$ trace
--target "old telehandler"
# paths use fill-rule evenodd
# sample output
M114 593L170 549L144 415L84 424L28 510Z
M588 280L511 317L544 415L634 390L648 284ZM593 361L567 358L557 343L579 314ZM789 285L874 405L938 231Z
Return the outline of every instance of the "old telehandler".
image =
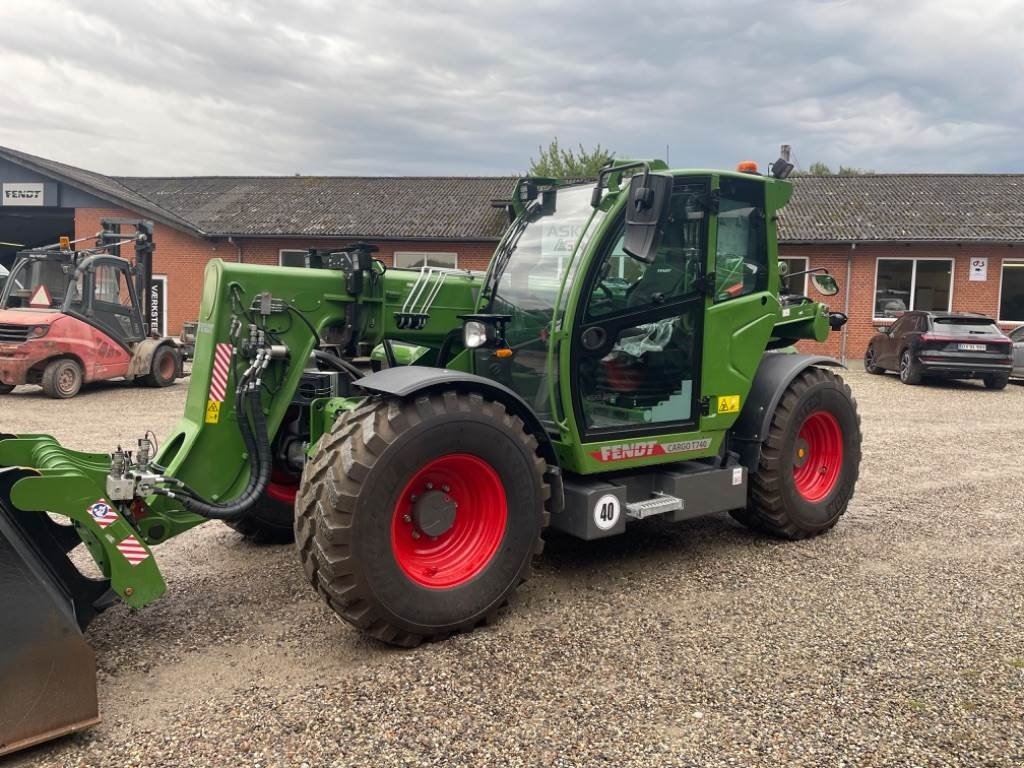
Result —
M185 415L157 452L145 437L129 450L87 453L66 449L46 435L0 435L0 754L97 721L93 658L80 630L116 599L141 609L165 591L153 548L207 520L224 520L250 535L294 528L298 557L312 586L342 619L385 642L406 646L470 629L497 612L527 575L546 526L586 540L622 534L632 522L658 515L672 522L725 511L757 531L789 539L815 536L831 528L847 508L858 476L861 438L856 404L829 357L792 353L794 341L824 339L847 318L808 297L780 294L775 221L792 190L781 172L674 170L655 162L621 162L603 170L596 184L570 184L547 178L522 178L510 203L511 221L485 275L426 267L418 272L385 268L365 243L335 252L310 252L308 269L263 267L213 260L207 267ZM83 543L103 578L83 577L67 555ZM835 281L821 270L812 270L819 293L835 294Z

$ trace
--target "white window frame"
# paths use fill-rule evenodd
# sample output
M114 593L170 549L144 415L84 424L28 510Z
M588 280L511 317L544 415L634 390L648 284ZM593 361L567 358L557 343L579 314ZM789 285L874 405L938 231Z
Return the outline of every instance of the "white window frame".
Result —
M1024 268L1024 259L1018 258L1003 258L1000 264L1000 281L997 301L996 314L1001 313L1003 295L1005 267L1009 264L1014 264ZM996 321L1003 324L1019 324L1024 323L1024 320L1007 320L1000 317Z
M910 301L906 311L912 311L916 309L914 299L914 295L916 291L917 261L944 261L950 264L949 298L945 312L951 312L954 293L956 259L952 257L944 257L880 256L876 258L875 272L871 296L872 312L873 321L892 322L896 318L886 317L880 317L874 314L877 303L877 285L880 261L884 260L897 261L912 261L912 266L910 296Z
M805 273L802 277L803 279L803 288L800 293L806 297L808 294L808 278L811 276L806 272L809 268L809 257L794 255L780 254L778 258L779 261L786 260L801 260L803 263L803 269L798 271L805 271ZM780 288L783 277L780 274Z
M280 249L279 251L278 266L282 267L285 266L283 262L285 253L298 253L305 257L309 250L305 249L287 248L289 249Z
M451 257L453 262L451 266L446 268L458 269L458 252L412 251L395 251L393 254L393 264L395 268L399 268L416 269L421 267L415 266L404 266L399 263L400 257L409 257L410 262L421 259L425 261L430 258L445 257Z

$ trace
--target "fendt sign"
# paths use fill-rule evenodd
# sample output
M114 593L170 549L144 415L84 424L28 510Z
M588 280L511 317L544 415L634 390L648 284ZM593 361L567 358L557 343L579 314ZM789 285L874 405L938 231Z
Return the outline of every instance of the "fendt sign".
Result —
M0 191L0 205L7 207L15 206L20 207L30 206L35 207L42 207L55 204L56 190L56 184L40 182L13 182L2 184L2 191Z

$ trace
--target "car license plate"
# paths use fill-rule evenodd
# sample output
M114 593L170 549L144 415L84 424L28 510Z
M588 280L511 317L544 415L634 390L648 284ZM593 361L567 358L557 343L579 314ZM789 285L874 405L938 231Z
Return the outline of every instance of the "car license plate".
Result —
M986 350L986 345L982 344L960 343L957 348L962 351L980 351L982 352Z

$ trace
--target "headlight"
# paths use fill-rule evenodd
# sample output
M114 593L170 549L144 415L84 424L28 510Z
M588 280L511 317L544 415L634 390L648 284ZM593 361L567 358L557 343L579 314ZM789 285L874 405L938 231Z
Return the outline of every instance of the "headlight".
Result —
M28 336L31 339L35 339L43 337L48 333L50 326L48 325L35 325L30 328Z
M488 342L487 324L477 321L466 321L464 325L464 344L467 348L474 349L483 346Z

